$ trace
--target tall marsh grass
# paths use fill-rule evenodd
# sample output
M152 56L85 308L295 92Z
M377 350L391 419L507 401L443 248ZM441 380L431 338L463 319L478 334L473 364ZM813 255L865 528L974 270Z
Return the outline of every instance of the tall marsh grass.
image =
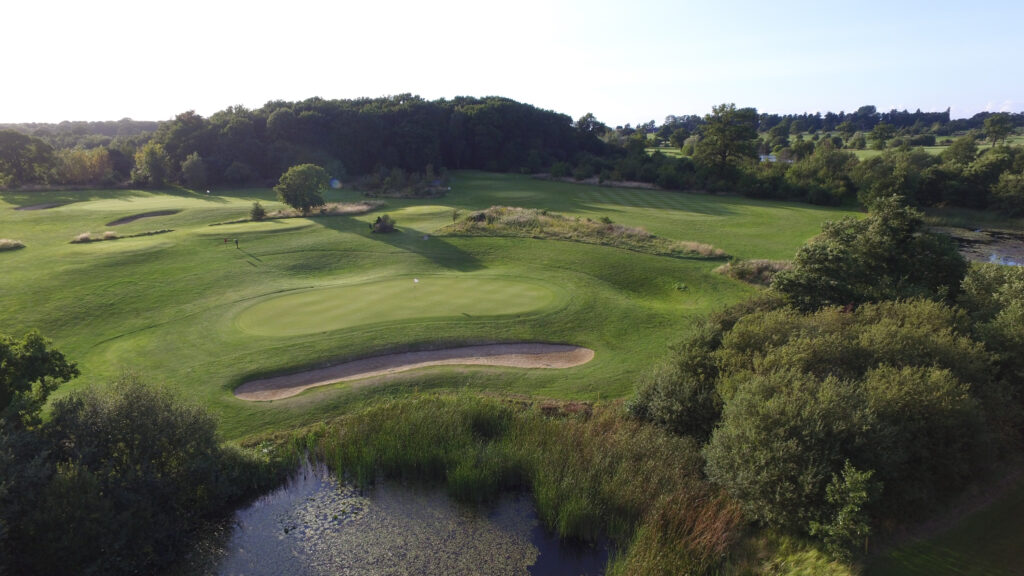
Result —
M443 228L442 233L450 235L495 236L504 236L555 239L610 246L641 252L679 257L724 258L728 255L722 250L707 244L674 240L659 237L640 227L630 227L612 223L609 219L571 218L544 210L497 206L493 206L485 210L471 213L463 219Z
M532 492L541 521L563 538L594 542L610 537L622 552L612 566L614 574L665 574L698 573L720 564L741 529L739 510L700 478L702 463L697 443L629 419L620 405L600 406L584 411L574 404L557 411L548 402L543 410L528 403L463 395L437 395L389 401L342 417L305 438L308 448L337 473L365 487L377 477L442 483L455 499L481 503L509 490L527 490Z

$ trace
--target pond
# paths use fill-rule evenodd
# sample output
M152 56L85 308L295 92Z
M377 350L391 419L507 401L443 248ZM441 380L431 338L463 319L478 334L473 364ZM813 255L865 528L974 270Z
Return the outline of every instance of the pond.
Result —
M226 576L295 575L397 575L430 574L467 575L596 575L603 574L608 558L607 548L568 545L543 529L529 496L509 495L486 507L464 506L450 499L443 490L412 487L384 481L365 494L340 483L322 466L306 466L282 487L237 511L228 529L214 537L218 543L205 542L206 550L200 565L187 568L188 572Z

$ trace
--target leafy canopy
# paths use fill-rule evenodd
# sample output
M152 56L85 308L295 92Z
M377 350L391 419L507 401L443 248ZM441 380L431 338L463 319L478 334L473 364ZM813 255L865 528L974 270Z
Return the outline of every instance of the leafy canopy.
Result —
M866 219L846 218L840 221L825 223L821 236L799 249L792 270L780 272L771 286L784 295L788 303L807 312L827 306L846 306L892 299L921 297L938 300L949 300L955 297L968 266L950 238L925 231L921 213L905 205L900 197L893 196L876 201Z
M281 201L305 214L309 213L312 208L325 205L325 201L321 193L327 188L329 181L329 176L323 168L313 164L302 164L289 168L280 178L279 183L274 189Z

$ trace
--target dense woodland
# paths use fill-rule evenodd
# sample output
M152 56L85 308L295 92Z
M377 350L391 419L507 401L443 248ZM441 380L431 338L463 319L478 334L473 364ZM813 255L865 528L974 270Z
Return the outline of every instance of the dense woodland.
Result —
M786 115L759 114L756 109L723 104L705 115L668 116L659 127L655 121L611 129L589 113L574 122L569 116L498 97L428 101L405 93L385 98L331 101L315 98L299 102L271 101L255 111L233 106L206 118L189 111L161 123L129 121L0 126L0 187L45 185L108 186L123 184L158 188L172 183L188 187L270 185L292 165L310 163L324 167L331 177L343 182L363 177L382 180L395 173L420 174L459 169L548 174L581 180L648 182L667 189L739 192L754 197L788 199L820 204L869 203L872 199L898 193L920 206L944 205L997 210L1009 215L1024 214L1024 157L1019 146L1008 145L1009 137L1024 124L1024 114L980 113L969 119L950 120L949 112L879 112L871 105L850 113ZM859 161L853 151L868 148L884 151L878 156ZM921 146L944 146L940 154L928 153Z

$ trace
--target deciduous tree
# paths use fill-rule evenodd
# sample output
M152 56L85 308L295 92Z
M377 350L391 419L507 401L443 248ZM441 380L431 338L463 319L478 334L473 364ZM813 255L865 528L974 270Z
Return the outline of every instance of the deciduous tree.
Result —
M289 168L280 178L279 183L274 189L281 201L300 211L307 215L312 208L324 205L325 201L321 193L326 189L329 183L329 176L323 168L312 164L302 164Z

